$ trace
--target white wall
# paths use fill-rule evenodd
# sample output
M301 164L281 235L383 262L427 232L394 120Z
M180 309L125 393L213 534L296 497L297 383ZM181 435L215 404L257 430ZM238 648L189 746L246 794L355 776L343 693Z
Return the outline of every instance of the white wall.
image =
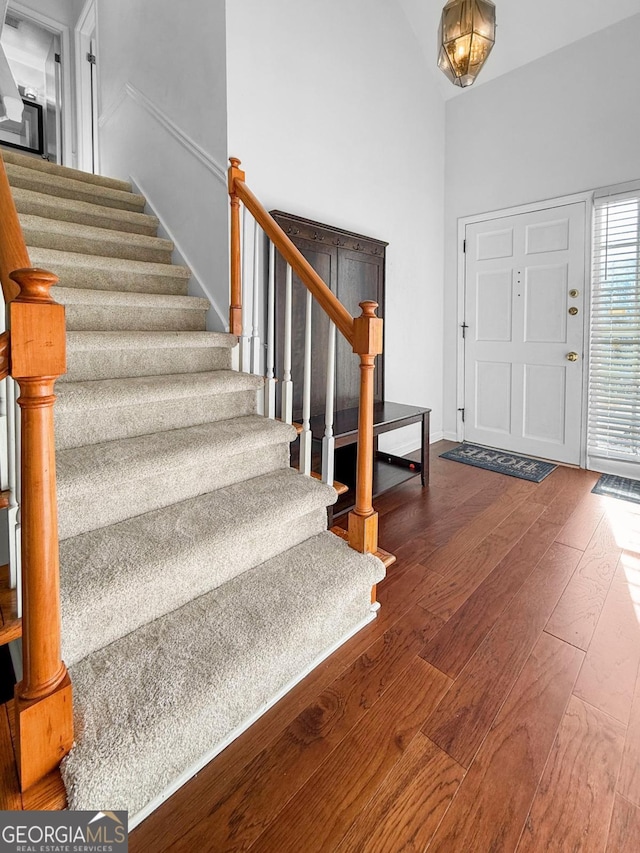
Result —
M456 433L457 270L457 218L556 197L640 178L639 140L640 136L640 77L637 71L637 46L640 40L640 14L577 42L449 101L446 108L445 319L444 381L445 433Z
M441 432L442 366L442 233L444 148L444 106L409 24L395 0L306 0L231 0L227 3L228 111L229 153L242 158L249 185L265 205L388 241L386 292L386 396L389 400L433 407L433 434ZM418 446L418 430L408 432L391 434L392 445L400 451Z
M222 329L228 310L228 241L227 237L228 203L225 185L226 151L225 0L194 0L186 5L167 0L98 0L99 101L100 121L99 133L100 171L105 174L132 179L149 200L208 299L218 306L218 313L210 312L210 327Z

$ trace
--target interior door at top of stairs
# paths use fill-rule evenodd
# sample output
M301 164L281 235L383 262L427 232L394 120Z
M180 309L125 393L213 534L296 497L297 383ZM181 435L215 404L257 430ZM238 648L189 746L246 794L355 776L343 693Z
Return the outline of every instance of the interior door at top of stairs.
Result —
M580 202L468 224L466 228L465 279L465 440L570 464L580 464L583 401L585 274L585 202Z

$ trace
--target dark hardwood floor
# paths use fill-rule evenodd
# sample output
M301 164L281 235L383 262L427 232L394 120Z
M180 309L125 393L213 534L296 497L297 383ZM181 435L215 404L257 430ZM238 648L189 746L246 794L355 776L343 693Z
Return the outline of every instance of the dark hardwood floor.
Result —
M561 467L538 485L437 458L450 443L432 445L431 485L423 491L417 477L378 499L381 546L399 556L377 591L381 609L376 620L331 656L253 726L131 834L131 851L252 851L256 853L358 853L414 851L473 853L572 851L639 853L640 837L640 507L590 494L598 475Z

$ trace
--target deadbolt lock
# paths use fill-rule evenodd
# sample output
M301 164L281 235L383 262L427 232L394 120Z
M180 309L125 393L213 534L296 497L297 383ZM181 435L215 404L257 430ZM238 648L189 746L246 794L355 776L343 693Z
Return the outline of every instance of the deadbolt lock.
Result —
M577 315L579 313L579 309L577 307L573 306L571 308L570 306L568 313L573 316Z
M569 296L572 298L577 298L579 295L579 290L575 289L571 289L569 292Z
M566 359L572 362L574 362L578 360L578 353L577 353L573 351L568 353L567 352Z

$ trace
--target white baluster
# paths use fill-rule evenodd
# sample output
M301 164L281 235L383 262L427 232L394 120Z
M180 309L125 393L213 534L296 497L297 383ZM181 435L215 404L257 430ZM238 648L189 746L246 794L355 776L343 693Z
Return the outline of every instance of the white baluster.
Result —
M9 389L7 379L0 381L0 488L2 491L9 489L9 460L8 431L8 395ZM6 332L6 308L0 296L0 333Z
M303 399L302 422L303 427L300 437L300 453L299 470L308 477L311 473L312 447L312 433L310 427L311 389L311 352L312 330L312 294L307 290L306 299L305 334L304 345Z
M251 363L250 312L249 297L250 291L247 285L248 278L247 271L249 267L248 256L250 241L246 239L247 217L246 208L243 204L242 210L241 245L242 271L241 279L242 283L242 332L239 342L239 352L240 370L247 373L251 372Z
M265 403L264 407L266 416L273 419L276 411L275 403L276 395L275 362L274 335L275 331L275 245L270 241L269 248L268 300L267 311L267 339L266 362L266 377L264 393Z
M260 333L260 286L261 274L260 262L262 253L260 249L262 232L259 227L258 222L254 220L253 247L253 277L252 310L251 357L251 372L255 375L263 376L262 365L262 347ZM264 395L257 393L257 414L264 414Z
M261 364L262 357L261 350L260 327L260 259L261 255L260 250L260 243L261 233L257 221L254 221L253 258L253 292L252 315L251 358L252 373L256 375L262 375Z
M291 377L292 355L292 268L287 263L286 273L285 300L284 343L283 373L281 411L282 420L287 423L292 423L293 417L293 383Z
M20 430L21 414L17 402L20 392L18 384L12 379L8 377L7 384L8 395L7 402L9 443L8 447L10 494L8 511L9 554L10 576L11 586L16 588L17 598L17 616L22 617L21 562L21 438Z
M335 326L331 321L328 341L327 362L327 374L325 420L325 434L322 441L322 481L333 486L334 478L334 462L335 440L333 430L334 413L335 369L336 331Z
M8 524L10 582L11 588L16 588L19 580L20 552L17 540L18 486L20 462L17 438L17 428L19 413L15 402L16 398L16 383L9 376L6 380L7 400L7 453L8 473L9 505L7 512Z
M0 381L0 489L4 491L9 488L9 482L8 469L9 465L8 456L8 433L7 410L7 379Z

